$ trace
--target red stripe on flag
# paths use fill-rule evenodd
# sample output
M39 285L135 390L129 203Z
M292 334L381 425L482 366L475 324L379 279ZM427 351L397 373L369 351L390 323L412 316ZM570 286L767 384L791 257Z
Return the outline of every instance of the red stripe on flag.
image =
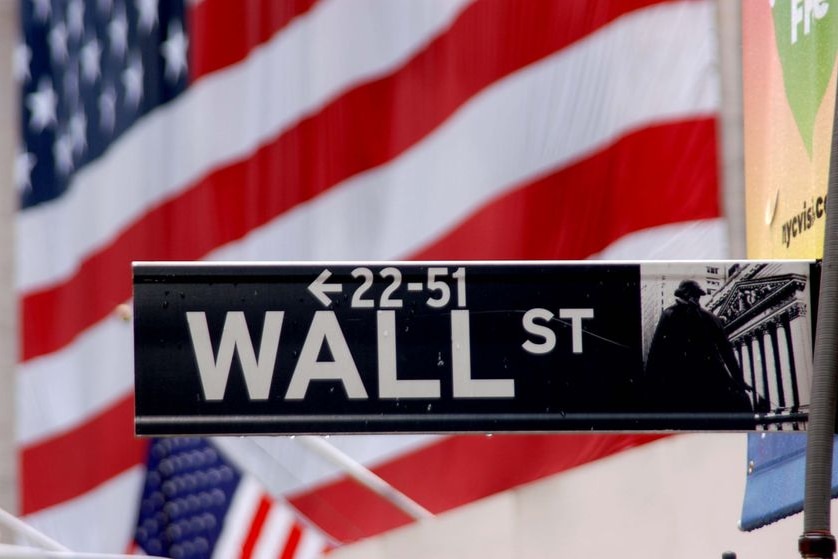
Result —
M715 117L642 129L621 139L613 145L579 162L517 189L485 206L459 224L455 230L413 256L417 260L449 259L540 259L549 258L582 259L599 252L626 234L670 223L719 217ZM690 165L682 164L682 155L685 151L691 154ZM492 243L480 242L491 237Z
M446 438L437 443L400 457L374 469L375 473L434 513L440 513L490 495L638 446L660 439L666 435L581 435L566 434L560 435L529 435L459 436ZM345 543L372 536L411 522L406 515L393 516L376 495L360 488L356 482L344 478L292 497L288 500L305 516L334 538Z
M341 476L339 480L286 499L301 513L322 531L332 536L335 540L345 543L354 541L411 523L413 519L404 512L354 480ZM424 464L415 463L414 475L421 478ZM475 471L468 475L475 475Z
M352 176L391 160L430 132L474 94L500 78L567 45L632 9L654 2L639 0L608 4L605 9L589 10L586 3L544 1L544 9L521 10L512 2L480 2L467 9L453 26L394 74L356 88L244 160L210 174L186 193L152 210L128 228L109 245L85 259L74 276L63 283L27 294L22 300L23 326L21 355L23 361L58 350L131 296L130 267L131 260L194 260L231 241ZM493 45L502 36L505 49L486 54L487 45Z
M291 527L289 534L284 547L280 555L280 559L293 559L302 536L302 529L298 523L294 522Z
M207 74L233 64L245 58L250 51L267 41L295 18L309 11L317 0L284 0L280 2L273 0L204 0L190 11L188 20L190 39L190 71L193 82Z
M21 514L29 514L78 496L132 467L145 462L147 451L147 441L135 438L133 434L134 409L132 396L128 396L75 429L28 447L21 452Z
M658 434L617 435L564 434L560 435L497 435L490 437L480 435L451 437L376 468L377 474L427 508L437 514L493 494L609 456L627 449L647 444L666 436ZM479 475L479 464L490 465L485 476ZM423 475L417 475L419 463ZM452 461L452 457L457 457L459 461Z
M257 542L261 534L266 519L271 506L271 500L266 494L262 494L256 511L252 520L246 537L242 545L242 549L240 557L243 559L249 559L253 554Z

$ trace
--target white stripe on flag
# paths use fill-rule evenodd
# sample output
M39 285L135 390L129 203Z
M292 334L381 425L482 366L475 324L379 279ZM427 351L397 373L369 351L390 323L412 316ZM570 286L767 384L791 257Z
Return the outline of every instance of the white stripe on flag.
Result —
M215 444L223 451L228 458L260 480L275 497L299 493L341 477L345 472L332 463L312 453L293 438L285 437L223 437L214 439ZM440 435L377 435L372 437L352 436L330 436L327 442L369 468L398 456L418 450L440 440Z
M96 550L103 553L123 553L133 538L146 470L144 466L138 465L128 470L86 493L58 507L54 507L26 516L25 520L35 528L74 550ZM60 464L56 464L56 475L61 475Z
M272 505L258 538L252 557L256 559L275 559L281 556L287 542L291 530L295 522L295 518L291 511L290 506L282 502L274 501Z
M320 557L327 543L324 537L318 532L311 530L304 530L294 559L315 559Z
M726 220L722 218L668 224L632 233L621 238L596 255L592 255L591 259L616 260L683 260L687 254L690 259L701 260L724 259L730 258L728 243L729 238Z
M232 501L223 521L223 528L214 548L212 557L219 559L231 559L239 557L244 542L248 534L262 494L263 490L255 479L244 474L233 496Z
M20 367L16 387L18 401L28 403L17 407L16 440L23 445L33 444L56 433L70 430L131 392L134 385L132 360L133 350L133 329L131 324L113 314L81 334L71 345L59 351L31 360Z

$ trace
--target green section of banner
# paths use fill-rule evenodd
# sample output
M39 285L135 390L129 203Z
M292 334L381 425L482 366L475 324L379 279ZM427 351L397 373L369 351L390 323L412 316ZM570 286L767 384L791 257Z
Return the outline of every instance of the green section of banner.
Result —
M782 68L785 92L807 152L811 156L816 115L824 97L831 74L838 44L838 6L831 6L827 0L776 0L772 10L776 43Z

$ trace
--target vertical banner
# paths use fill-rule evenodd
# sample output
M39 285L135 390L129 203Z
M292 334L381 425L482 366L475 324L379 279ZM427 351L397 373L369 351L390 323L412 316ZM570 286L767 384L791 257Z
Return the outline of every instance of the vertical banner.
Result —
M838 3L832 0L765 0L742 3L743 39L743 80L747 241L749 258L820 258L823 253L826 200L836 87L836 50L838 46ZM745 530L755 529L803 510L806 435L764 434L748 436L748 475L740 526ZM833 496L838 492L838 481L833 468ZM811 355L806 361L811 366Z
M748 257L753 258L815 258L821 256L825 219L825 205L834 101L836 88L835 63L838 40L838 4L824 0L767 0L743 3L743 81L747 234Z

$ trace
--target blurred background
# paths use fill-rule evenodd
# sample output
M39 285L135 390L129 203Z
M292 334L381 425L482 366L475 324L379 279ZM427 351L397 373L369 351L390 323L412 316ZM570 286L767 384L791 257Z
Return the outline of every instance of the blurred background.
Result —
M699 259L815 257L819 254L835 81L834 9L826 1L592 0L0 0L0 168L7 169L0 208L0 505L55 541L75 551L157 554L174 557L459 557L718 557L729 548L743 557L794 557L803 522L799 514L748 534L737 529L748 470L745 434L623 434L263 437L155 441L133 437L132 260L236 260L249 261L456 259Z

